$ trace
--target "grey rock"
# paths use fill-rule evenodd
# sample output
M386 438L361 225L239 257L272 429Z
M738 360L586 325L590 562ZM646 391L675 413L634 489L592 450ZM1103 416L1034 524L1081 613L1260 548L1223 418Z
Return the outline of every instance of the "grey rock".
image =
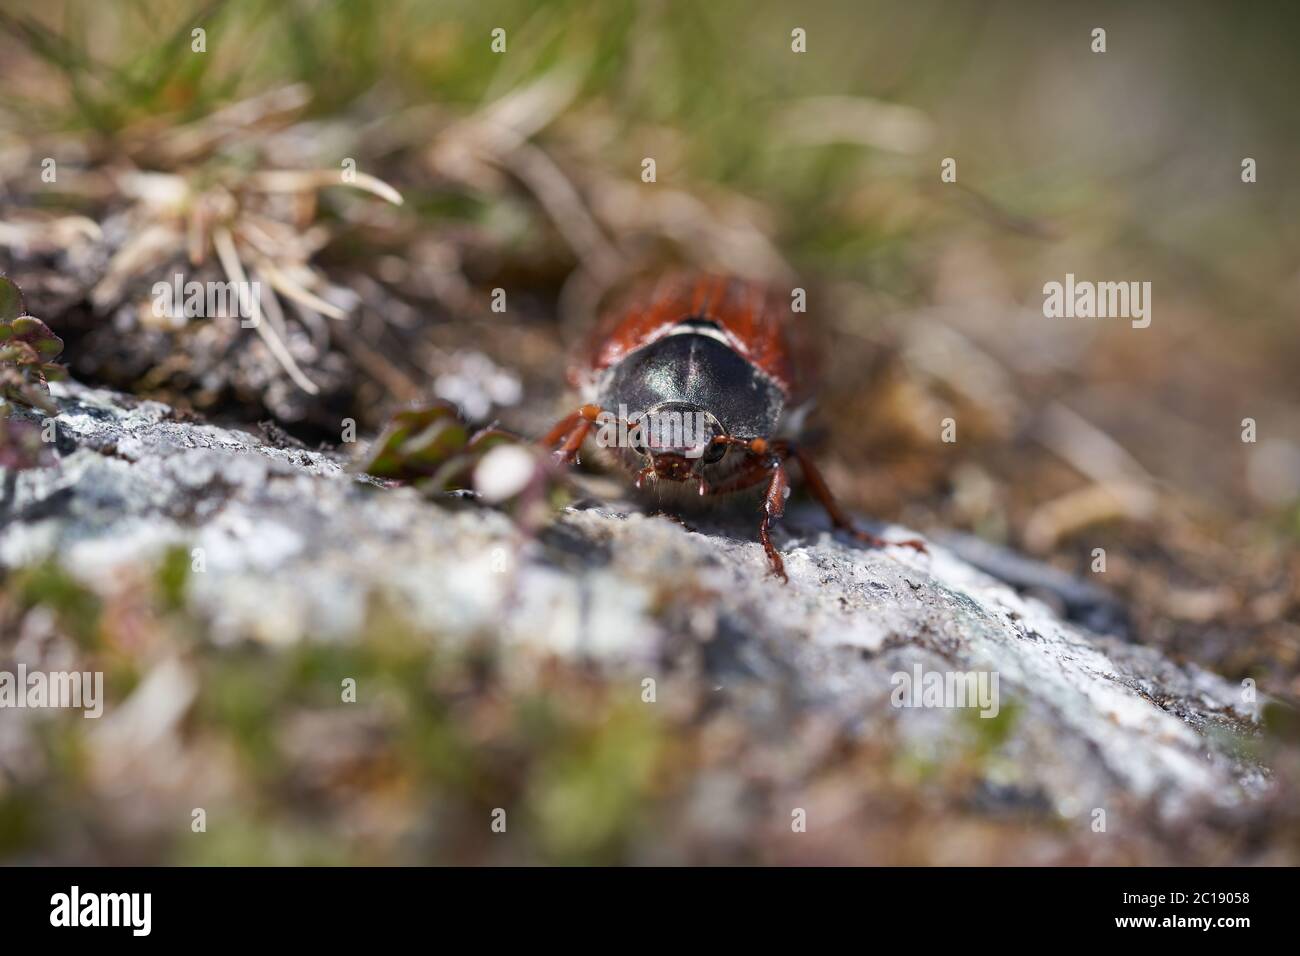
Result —
M662 673L685 644L702 651L703 679L754 726L779 729L793 712L815 710L857 735L890 733L937 760L980 719L977 708L894 707L903 675L968 672L996 675L1000 719L1015 715L981 791L995 807L1033 806L1076 821L1116 800L1144 800L1166 818L1249 803L1271 787L1268 771L1245 756L1260 714L1235 685L1194 665L1176 664L1146 646L1085 630L935 544L927 556L904 548L868 549L829 531L817 516L796 509L778 533L790 583L769 578L752 516L690 519L691 527L617 504L568 509L537 536L524 536L506 514L463 501L437 502L348 473L341 456L273 445L243 432L183 420L167 407L69 383L55 386L64 453L56 467L19 473L0 531L0 565L8 570L52 559L90 586L105 593L171 548L200 549L205 570L190 579L186 601L218 645L251 639L269 644L356 640L375 595L447 642L489 637L522 661L553 655L584 660L612 675L634 678ZM903 528L885 528L886 537L912 536Z

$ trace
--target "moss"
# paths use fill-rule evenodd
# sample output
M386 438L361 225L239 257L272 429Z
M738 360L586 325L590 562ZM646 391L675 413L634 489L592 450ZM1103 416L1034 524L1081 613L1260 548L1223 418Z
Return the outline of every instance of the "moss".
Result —
M285 705L281 675L282 665L270 656L259 652L244 651L208 661L203 667L200 694L194 713L196 722L202 726L221 729L230 735L238 753L247 761L250 771L260 779L267 780L275 775L279 764L272 736L273 720L277 711Z
M54 613L59 624L82 648L89 650L99 649L102 645L100 630L102 604L96 595L77 581L56 563L49 562L15 573L11 592L17 595L20 606L25 610L38 606L46 607Z
M45 841L44 828L40 809L45 801L41 795L32 791L15 789L0 794L0 860L10 858L43 845Z
M995 716L983 717L977 708L966 708L962 713L967 725L974 732L976 754L982 759L988 758L1009 740L1019 719L1020 705L1002 693L998 712Z
M1271 700L1263 709L1263 722L1268 736L1272 741L1293 747L1300 743L1300 712L1293 705Z
M182 546L173 546L166 551L160 561L156 573L156 580L160 601L163 607L170 611L180 610L184 605L191 564L190 550Z
M352 863L347 844L338 841L336 835L305 826L301 822L278 816L253 816L241 812L228 819L209 813L206 833L192 833L187 826L173 845L174 861L181 865L216 866L336 866Z
M527 806L538 844L552 863L605 863L617 861L644 821L655 768L663 752L663 737L657 722L642 704L621 705L605 713L598 723L570 727L553 739L549 748L539 758L527 791Z

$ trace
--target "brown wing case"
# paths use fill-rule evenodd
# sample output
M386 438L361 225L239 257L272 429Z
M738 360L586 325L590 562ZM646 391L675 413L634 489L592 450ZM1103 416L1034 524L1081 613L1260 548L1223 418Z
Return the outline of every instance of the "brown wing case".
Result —
M637 287L604 315L582 365L570 372L570 378L578 382L621 361L631 352L667 334L675 326L686 320L708 321L716 324L736 351L775 380L789 396L796 397L800 385L789 343L790 324L804 316L792 312L789 295L760 283L722 276L678 273L666 276L656 282Z

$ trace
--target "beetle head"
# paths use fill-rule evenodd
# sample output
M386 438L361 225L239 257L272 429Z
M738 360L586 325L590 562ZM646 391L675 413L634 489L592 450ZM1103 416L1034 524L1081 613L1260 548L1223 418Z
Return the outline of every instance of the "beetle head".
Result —
M768 377L719 338L720 332L706 323L686 323L678 331L637 350L609 371L598 398L602 408L628 411L628 420L642 423L637 439L623 449L622 462L634 472L639 484L649 479L672 482L700 481L700 488L723 481L744 457L714 439L735 436L746 438L772 435L783 408L783 393Z
M701 478L703 468L720 461L728 448L714 439L726 437L726 431L715 415L707 409L695 403L679 401L665 401L652 406L638 420L632 448L647 461L638 476L640 481L652 475L657 479L679 482Z

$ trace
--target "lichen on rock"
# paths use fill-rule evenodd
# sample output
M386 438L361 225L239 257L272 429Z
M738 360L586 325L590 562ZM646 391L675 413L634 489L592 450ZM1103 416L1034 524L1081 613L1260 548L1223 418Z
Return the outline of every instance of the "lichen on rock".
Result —
M424 832L427 809L514 799L526 808L530 838L505 853L508 860L928 862L987 860L980 838L1002 832L1008 859L1124 861L1126 848L1095 827L1098 809L1111 822L1145 819L1167 860L1184 859L1170 829L1248 812L1270 792L1269 771L1257 757L1260 711L1233 683L1139 644L1088 631L934 544L926 556L905 548L866 549L796 507L777 534L790 582L772 579L748 516L691 517L689 526L613 501L568 507L536 534L464 495L432 499L349 471L350 459L187 419L163 405L69 383L53 384L61 441L56 465L19 472L0 532L0 561L11 602L0 656L38 666L78 653L123 671L89 746L100 750L87 788L123 787L162 812L100 820L119 839L147 837L148 859L174 859L185 806L224 806L263 827L231 747L278 753L280 775L331 773L302 735L339 757L338 786L359 791L330 812L344 814L398 800L376 845L317 835L344 859L437 859L451 838ZM293 671L292 692L315 704L254 700L252 724L223 723L230 704L223 669L234 662L315 661L321 653L380 671L385 689L361 688L369 706L340 703L328 667ZM85 593L95 608L89 651L63 642L60 611L28 586L40 569L56 569L64 593ZM930 674L997 675L995 706L932 707L910 686ZM582 744L506 715L540 696L557 708L591 700L563 726L580 727ZM36 786L29 723L0 742L0 769ZM463 684L405 683L444 658ZM788 845L790 806L808 809L810 841ZM395 797L383 775L421 779L428 789ZM462 754L429 776L411 768L442 751ZM376 779L350 777L375 754L393 760ZM857 842L814 832L832 816ZM60 848L29 846L18 858L59 859ZM437 730L403 735L431 707ZM162 763L206 768L181 780ZM134 773L127 782L112 768L129 759ZM214 853L216 859L249 858L236 848ZM881 834L885 811L899 832ZM517 755L498 765L492 749Z

